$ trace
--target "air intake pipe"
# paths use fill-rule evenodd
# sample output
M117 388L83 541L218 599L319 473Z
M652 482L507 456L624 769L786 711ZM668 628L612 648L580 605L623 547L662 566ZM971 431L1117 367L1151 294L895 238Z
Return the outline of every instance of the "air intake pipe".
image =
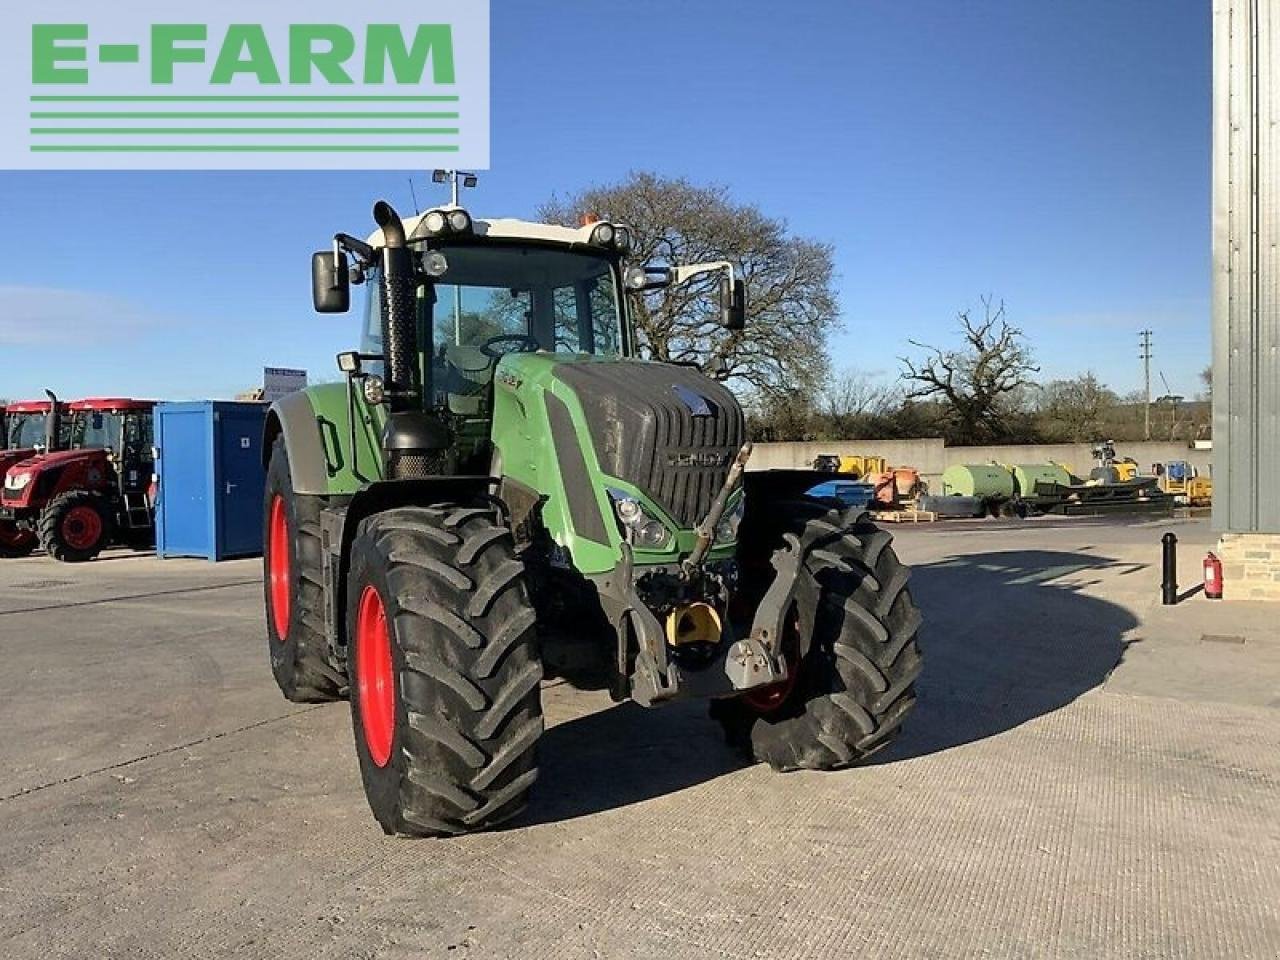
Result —
M53 391L46 389L45 392L50 402L50 408L46 416L45 425L45 451L54 451L59 449L59 441L61 430L61 413L57 396Z
M383 439L389 476L396 479L431 476L450 472L447 454L452 443L449 431L439 418L424 409L417 330L417 311L413 262L402 220L390 204L380 200L374 207L373 216L383 235L382 260L381 321L389 413Z

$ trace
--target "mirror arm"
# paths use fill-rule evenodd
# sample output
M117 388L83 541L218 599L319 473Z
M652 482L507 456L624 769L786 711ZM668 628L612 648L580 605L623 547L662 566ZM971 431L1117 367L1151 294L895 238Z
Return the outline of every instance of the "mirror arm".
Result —
M670 285L675 286L684 284L701 275L722 270L726 271L731 282L737 279L734 265L728 261L711 262L677 266L670 268Z
M334 237L334 249L335 257L341 250L345 250L353 255L361 266L366 269L374 265L377 261L377 252L375 248L361 240L346 233L336 233Z

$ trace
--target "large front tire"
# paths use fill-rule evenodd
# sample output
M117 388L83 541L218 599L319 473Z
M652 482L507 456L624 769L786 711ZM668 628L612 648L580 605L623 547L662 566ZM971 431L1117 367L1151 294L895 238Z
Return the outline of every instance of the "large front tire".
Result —
M59 561L72 563L92 561L112 540L114 533L114 516L110 506L100 494L86 490L70 490L54 497L41 511L38 527L40 545L49 556Z
M341 699L346 686L345 679L331 657L324 626L323 553L320 532L321 498L294 493L287 452L282 436L273 445L266 478L264 505L264 588L269 654L274 677L285 698L296 703L323 702Z
M762 569L761 559L780 545L783 534L795 534L804 552L796 600L787 620L789 634L783 642L793 672L786 683L729 700L713 701L712 712L724 727L729 741L780 771L799 769L837 769L854 764L888 744L915 703L914 684L923 663L916 639L921 619L907 587L908 571L896 558L890 535L863 517L801 502L780 506L781 520L767 521L767 529L743 540L744 547L761 555L744 558L744 567ZM808 653L799 659L800 640L809 635Z
M537 774L535 745L543 730L539 686L542 674L535 630L535 616L509 532L489 508L443 507L393 509L362 521L352 547L347 598L352 721L363 784L373 814L386 833L422 836L450 835L492 827L519 814Z

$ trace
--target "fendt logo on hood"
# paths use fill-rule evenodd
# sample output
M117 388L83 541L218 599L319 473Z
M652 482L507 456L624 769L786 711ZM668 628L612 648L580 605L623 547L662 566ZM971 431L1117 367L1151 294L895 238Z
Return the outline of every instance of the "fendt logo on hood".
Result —
M732 454L727 452L690 451L692 452L667 452L666 457L666 466L671 467L702 468L719 468L727 466L732 458Z
M59 0L53 12L48 4L13 5L0 38L0 167L13 169L418 168L433 166L432 155L451 166L486 169L489 150L489 6L487 0L442 4L385 0L368 9L335 0L269 3L228 0L178 16L172 3L144 0L104 4L97 0Z

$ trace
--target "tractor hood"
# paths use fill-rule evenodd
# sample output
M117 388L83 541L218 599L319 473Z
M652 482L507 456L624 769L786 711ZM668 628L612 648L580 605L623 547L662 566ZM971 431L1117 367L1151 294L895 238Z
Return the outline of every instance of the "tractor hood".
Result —
M600 471L643 490L682 527L691 528L704 518L746 436L742 409L728 389L692 367L639 361L617 360L558 364L554 376L573 391L586 421Z
M671 562L693 545L693 528L707 515L746 436L743 411L729 390L692 367L654 362L585 356L519 353L505 356L496 370L494 436L505 474L546 498L543 517L554 540L571 551L576 568L587 574L610 569L618 561L621 542L610 490L650 504L673 535L669 545L653 551L637 550L636 563Z
M15 448L0 450L0 479L6 473L9 468L36 455L37 451L33 448Z
M35 472L58 469L72 463L105 459L106 451L101 448L87 448L40 453L27 451L28 456L21 460L10 464L8 469L18 472Z

